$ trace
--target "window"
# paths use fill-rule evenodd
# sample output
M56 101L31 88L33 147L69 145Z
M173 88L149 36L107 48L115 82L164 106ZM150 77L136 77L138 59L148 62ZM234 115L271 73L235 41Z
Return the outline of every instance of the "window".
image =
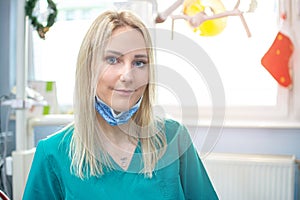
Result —
M244 15L252 35L249 39L238 16L228 17L225 29L218 35L210 37L200 36L193 32L184 20L174 20L174 30L192 40L204 50L213 63L222 82L224 89L226 109L226 114L231 113L245 116L245 113L264 116L271 115L268 111L275 111L281 115L287 111L287 106L289 90L279 87L277 83L261 64L260 60L272 43L279 29L278 17L279 6L277 1L252 0L258 4L254 12L246 12ZM58 4L59 11L58 20L46 35L46 40L41 40L34 30L32 34L33 40L33 47L34 79L39 80L46 80L57 81L58 101L64 113L72 105L74 76L76 65L76 59L80 44L87 29L94 18L103 10L113 5L108 1L97 1L61 0ZM163 50L157 50L157 65L167 66L183 78L196 97L196 106L210 110L212 93L208 87L203 74L194 71L191 63L182 56ZM171 89L161 85L159 88L158 103L173 107L180 107L180 97ZM171 30L171 21L169 17L164 23L157 24L156 28L164 30ZM158 1L158 10L162 11L176 0ZM236 1L226 1L225 10L232 9ZM242 11L248 11L250 0L240 6ZM195 102L186 101L187 107L194 106ZM175 12L180 13L180 9Z
M46 39L44 40L40 39L36 31L32 29L33 47L33 76L35 80L51 81L55 81L57 86L57 97L61 112L71 112L71 108L73 100L73 93L77 56L80 46L84 36L95 17L104 10L112 6L111 2L107 1L89 1L67 0L57 2L58 13L57 20L55 23L46 34Z
M227 109L227 114L239 115L243 113L243 116L261 114L265 117L266 112L262 113L260 108L275 111L281 115L286 111L287 98L288 93L287 89L280 88L277 83L269 73L261 64L261 59L273 42L279 29L279 6L277 1L268 1L259 0L255 1L245 1L239 6L240 10L245 12L244 15L252 36L248 38L240 18L236 16L227 17L227 23L225 29L219 34L215 36L201 36L193 31L189 26L185 20L180 19L174 20L174 31L186 36L202 47L212 60L220 76L224 87L225 97L225 102ZM194 68L172 53L158 52L158 62L162 65L174 66L175 70L189 81L198 98L198 106L206 107L211 105L211 98L209 88L199 73L200 77L196 78L197 72L192 73L188 69ZM158 28L171 30L172 24L170 17L166 22L157 25ZM226 10L232 10L236 1L223 1ZM179 105L175 98L168 100L162 98L161 101L168 104ZM165 1L164 5L158 4L160 10L163 10L170 5L170 1ZM253 8L251 12L247 12L250 8L250 3L257 2L257 7ZM174 14L178 14L177 10Z

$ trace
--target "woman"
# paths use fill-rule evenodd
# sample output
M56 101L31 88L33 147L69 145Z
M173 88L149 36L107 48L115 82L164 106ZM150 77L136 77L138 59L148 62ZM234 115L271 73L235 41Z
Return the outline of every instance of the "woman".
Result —
M37 148L24 193L23 199L117 199L141 199L145 200L182 199L218 199L213 187L192 143L186 128L175 121L155 118L152 110L155 88L153 50L149 33L143 23L134 15L128 11L118 12L107 11L100 15L92 24L83 41L78 55L74 99L74 123L48 138L40 141Z

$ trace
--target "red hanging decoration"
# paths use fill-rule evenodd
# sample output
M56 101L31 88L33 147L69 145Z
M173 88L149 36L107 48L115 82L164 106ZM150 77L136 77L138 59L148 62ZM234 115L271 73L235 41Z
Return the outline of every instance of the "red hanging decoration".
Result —
M269 72L280 85L284 87L289 87L292 83L289 64L290 62L290 58L293 52L294 48L293 44L290 38L287 34L282 33L282 31L279 31L273 43L267 52L263 57L261 60L261 63Z

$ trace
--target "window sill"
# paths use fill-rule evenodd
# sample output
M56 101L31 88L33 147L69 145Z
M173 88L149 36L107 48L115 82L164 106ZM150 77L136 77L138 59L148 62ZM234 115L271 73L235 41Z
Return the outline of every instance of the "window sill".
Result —
M288 129L300 129L300 121L298 120L264 120L258 119L260 120L248 119L244 120L240 119L231 119L227 120L225 119L222 124L218 124L218 127L229 128L265 128ZM40 117L38 117L30 118L28 122L29 123L29 127L37 126L50 125L62 125L70 123L73 121L73 115L67 114L61 114L59 115L47 115ZM181 120L174 118L174 119L179 121L187 126L191 126L208 127L214 126L211 121L212 120L205 119L201 119L201 118L197 120L195 119Z
M188 126L210 127L223 128L267 128L288 129L286 128L295 129L300 129L300 118L295 115L291 113L288 113L287 109L278 107L253 107L237 108L218 109L214 110L214 112L206 108L199 108L198 112L192 107L185 107L181 108L175 107L165 107L165 111L166 115L172 116L172 118Z
M218 124L217 127L224 128L256 128L277 129L300 129L300 121L292 120L249 120L251 119L243 120L239 119L234 119L226 120L226 118L222 124ZM180 121L183 123L188 126L211 127L215 126L211 123L211 120L204 119L194 120L190 119L192 120L188 120Z

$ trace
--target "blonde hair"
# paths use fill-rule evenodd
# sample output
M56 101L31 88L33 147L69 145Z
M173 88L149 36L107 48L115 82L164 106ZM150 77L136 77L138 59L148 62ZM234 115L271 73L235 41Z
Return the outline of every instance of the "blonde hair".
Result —
M103 51L106 45L106 41L111 37L113 31L121 27L128 26L140 31L144 38L147 48L149 63L149 82L145 90L139 111L131 118L140 129L139 132L142 137L139 137L143 158L144 167L141 172L147 177L151 178L156 165L158 161L164 153L166 148L166 137L163 128L163 120L155 119L153 113L153 105L155 98L155 79L154 56L151 39L149 32L141 20L129 11L115 12L117 11L106 11L99 16L92 24L83 40L79 51L77 63L76 76L74 95L74 132L71 139L69 155L71 159L71 170L74 174L82 179L93 176L101 176L104 172L103 167L112 168L108 154L103 147L101 139L99 136L99 123L97 119L97 114L95 108L95 98L98 80L99 70L99 63L103 56Z

